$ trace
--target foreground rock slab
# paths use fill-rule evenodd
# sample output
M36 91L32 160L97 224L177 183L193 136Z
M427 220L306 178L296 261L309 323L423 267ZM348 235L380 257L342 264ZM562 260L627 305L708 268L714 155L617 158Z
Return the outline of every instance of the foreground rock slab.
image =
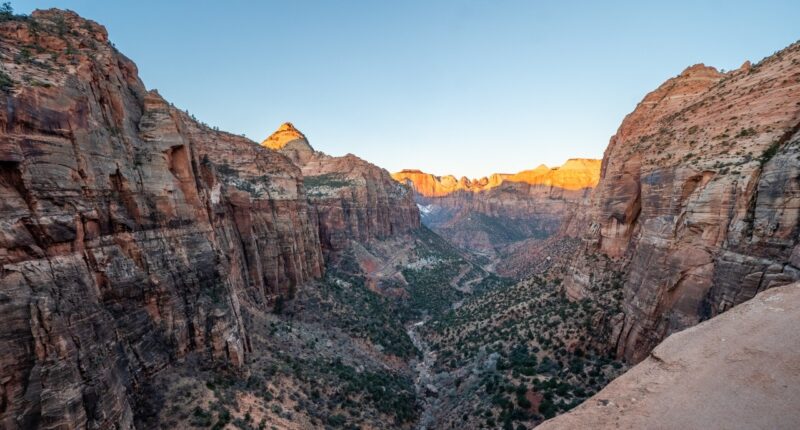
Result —
M719 316L694 327L672 335L652 351L649 357L571 412L543 423L539 429L607 429L796 429L800 420L800 329L800 282L762 292L751 300Z

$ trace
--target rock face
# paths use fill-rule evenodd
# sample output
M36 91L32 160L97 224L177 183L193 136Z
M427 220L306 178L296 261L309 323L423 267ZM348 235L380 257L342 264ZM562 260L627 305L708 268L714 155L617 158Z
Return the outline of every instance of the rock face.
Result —
M623 271L624 308L612 341L619 355L638 362L664 337L722 312L765 289L787 284L800 278L800 249L798 245L800 147L800 47L797 43L751 67L748 62L740 69L724 74L703 65L692 66L651 93L625 119L604 154L601 179L588 202L569 226L568 233L585 241L582 250L574 260L565 286L573 297L586 296L592 285L610 266L594 256L599 253L612 258L612 266Z
M290 297L297 285L321 275L323 268L317 228L306 200L301 172L289 159L241 137L211 130L165 102L155 91L147 91L137 76L136 66L113 48L103 27L67 11L37 11L30 17L0 21L0 58L4 83L0 96L0 314L0 428L132 428L132 396L143 380L192 352L237 366L250 350L247 328L239 310L245 306L267 310L277 297Z
M268 148L282 153L292 160L293 163L299 166L305 165L316 153L308 142L305 136L290 123L281 124L280 128L262 142L261 145Z
M437 176L414 169L406 169L391 175L397 181L409 184L420 195L424 197L444 197L459 191L481 192L490 190L508 183L521 183L538 186L545 186L567 190L583 190L587 188L592 188L598 183L601 160L589 159L570 159L560 167L552 168L542 165L534 169L519 172L515 174L497 173L479 179L457 178L451 175L443 176Z
M513 244L529 239L541 240L558 233L562 225L571 218L578 204L586 198L599 179L601 160L571 159L560 167L551 169L544 166L514 174L496 174L473 181L463 177L459 180L452 176L439 177L416 170L404 170L392 175L396 180L413 187L416 192L416 199L423 212L423 222L450 241L464 248L492 256L504 253L504 249Z
M363 243L377 239L382 239L416 230L420 225L419 213L410 190L394 181L388 172L351 154L341 157L333 157L314 150L303 135L289 123L285 123L274 133L262 142L263 146L276 150L290 158L302 171L307 195L315 217L318 221L320 239L324 251L340 251L346 248L351 240Z
M539 429L639 429L648 428L671 429L702 428L746 429L794 429L800 421L800 334L796 327L800 318L800 283L766 290L740 306L699 325L672 335L654 349L647 358L572 411L543 423Z

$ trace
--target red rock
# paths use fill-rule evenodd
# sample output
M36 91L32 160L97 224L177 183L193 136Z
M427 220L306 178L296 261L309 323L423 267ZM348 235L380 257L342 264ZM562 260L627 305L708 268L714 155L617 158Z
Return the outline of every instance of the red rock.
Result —
M289 123L285 123L274 133L263 141L262 145L282 153L294 161L302 171L307 196L319 224L319 235L324 251L338 251L346 249L351 239L363 243L410 232L420 227L419 213L410 190L394 181L387 171L350 154L342 157L333 157L314 150L303 135Z
M800 49L797 43L757 64L724 74L703 65L692 66L651 93L625 119L605 152L600 182L567 230L570 235L584 239L584 249L571 263L565 285L573 296L586 296L591 278L599 282L609 271L605 261L593 258L598 252L614 259L614 268L623 271L624 316L612 342L619 355L638 362L664 337L719 313L754 296L759 291L800 279L800 270L791 260L797 240L800 216L796 179L800 166Z
M514 263L504 264L503 274L516 276L524 272L532 262L511 252L514 247L522 241L532 239L539 240L556 235L573 215L578 203L586 198L599 179L600 160L571 159L559 168L548 168L542 165L534 169L512 174L494 174L487 178L472 180L464 178L458 181L452 176L439 177L416 170L405 170L392 174L395 179L414 188L417 202L430 212L423 220L439 234L458 246L492 257L500 263L513 259Z
M0 258L0 312L3 329L0 333L1 392L0 427L7 428L132 428L132 395L141 383L172 362L191 353L237 366L249 352L248 330L242 318L243 307L267 312L275 298L291 296L296 286L323 273L322 257L314 211L308 207L300 170L285 157L241 137L211 130L165 102L155 91L146 92L133 63L109 45L104 28L73 13L53 10L34 12L30 20L0 22L0 63L14 83L12 90L0 93ZM38 44L42 51L32 50L32 60L16 63L12 60L28 44ZM29 21L39 25L35 35Z
M552 168L542 165L532 170L528 170L512 174L496 173L486 177L471 180L465 177L458 180L452 175L440 177L414 169L407 169L391 174L396 181L410 185L419 194L424 197L443 197L461 191L480 192L487 191L508 182L552 187L567 190L581 190L594 187L599 179L600 160L588 159L570 159L560 167Z

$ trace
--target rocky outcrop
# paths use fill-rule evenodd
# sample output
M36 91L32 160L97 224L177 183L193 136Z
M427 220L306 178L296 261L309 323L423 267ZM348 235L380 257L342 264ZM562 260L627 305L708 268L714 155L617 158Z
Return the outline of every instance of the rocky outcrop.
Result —
M608 146L603 161L601 179L588 202L568 228L569 234L582 238L585 245L571 265L565 286L573 297L588 296L593 280L602 279L608 263L596 258L597 252L611 258L615 267L623 271L624 308L611 341L619 355L638 362L664 337L722 312L753 297L757 292L800 279L800 253L797 246L800 215L798 179L800 156L800 46L796 44L752 66L725 73L702 65L692 66L651 93L627 116Z
M132 428L135 389L162 368L192 353L236 366L243 362L250 348L243 308L269 310L275 298L291 296L297 285L321 275L323 269L317 229L307 203L300 171L289 159L241 137L211 130L165 102L155 91L148 92L137 76L136 66L109 43L105 28L69 12L50 10L0 22L0 58L3 82L0 100L0 314L0 428Z
M316 153L307 140L305 136L289 122L283 124L271 135L260 144L275 151L278 151L290 158L295 165L302 166L307 164Z
M387 171L350 154L342 157L334 157L314 150L303 135L291 123L285 123L274 133L262 142L263 146L276 150L290 158L302 171L307 197L318 222L320 239L324 251L340 251L346 248L351 240L364 243L377 239L383 239L417 230L420 225L419 213L410 190L394 181Z
M530 239L541 240L558 233L565 222L571 218L577 205L586 198L599 179L600 160L572 159L560 167L551 169L544 166L514 174L496 174L481 179L471 180L464 178L457 180L452 176L439 177L416 170L405 170L392 174L395 179L414 188L416 200L423 212L423 222L453 243L464 248L491 256L506 255L505 249L511 245Z
M800 318L800 283L764 291L742 305L697 326L672 335L654 349L647 358L570 412L545 422L538 429L641 429L645 428L674 429L700 428L749 429L761 428L780 429L795 429L800 419L800 333L796 328Z

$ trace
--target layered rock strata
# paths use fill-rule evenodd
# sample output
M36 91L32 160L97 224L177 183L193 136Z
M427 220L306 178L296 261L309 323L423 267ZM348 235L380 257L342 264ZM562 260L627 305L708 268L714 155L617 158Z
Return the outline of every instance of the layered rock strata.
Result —
M664 337L722 312L749 299L760 291L800 279L800 250L798 240L800 214L798 177L800 172L800 46L795 44L754 65L747 63L739 69L725 74L704 65L692 66L651 93L625 119L605 152L600 182L567 230L585 243L569 269L566 285L572 297L590 296L591 285L607 270L606 263L595 257L599 253L612 258L614 267L623 270L624 308L611 341L619 355L638 362Z
M440 177L414 170L405 170L392 175L396 180L409 185L415 190L415 198L423 213L423 222L453 243L463 248L493 256L500 254L505 255L504 248L527 239L541 240L557 234L565 223L570 220L578 204L587 198L590 191L599 180L600 160L572 159L556 169L544 166L514 174L496 174L476 180L446 176Z
M164 368L189 356L235 368L244 364L251 353L252 316L270 311L276 303L293 297L296 289L324 272L323 251L343 248L349 240L367 241L410 232L419 226L419 215L408 190L392 180L388 173L353 156L334 158L300 148L291 152L265 148L245 138L214 130L166 102L156 91L147 91L138 76L136 66L113 47L103 27L67 11L36 11L29 17L3 17L0 25L0 311L4 324L0 341L0 427L95 428L132 428L137 390ZM273 137L293 141L296 130L286 126ZM306 178L298 165L310 169Z
M541 165L534 169L522 171L514 174L496 173L489 176L477 179L470 179L466 177L457 178L453 175L437 176L414 169L407 169L391 174L396 181L407 183L420 195L424 197L443 197L461 191L478 192L487 191L507 183L520 183L552 187L567 190L581 190L594 187L599 179L600 160L590 159L569 159L562 166L553 168Z
M350 154L340 157L333 157L313 149L304 135L289 123L285 123L274 133L262 142L263 146L276 150L290 158L302 171L309 201L318 222L320 239L324 251L340 251L346 248L351 240L363 243L378 239L384 239L397 235L409 233L419 228L420 218L410 190L393 180L387 171Z
M267 310L278 297L290 297L299 284L321 275L323 268L317 228L305 195L301 171L287 158L245 139L210 129L165 102L155 91L147 91L138 77L136 66L112 46L103 27L69 12L48 10L0 23L0 60L4 84L0 97L0 307L3 329L0 333L0 428L131 428L133 395L143 380L192 352L237 366L243 362L250 346L241 308L254 307Z

